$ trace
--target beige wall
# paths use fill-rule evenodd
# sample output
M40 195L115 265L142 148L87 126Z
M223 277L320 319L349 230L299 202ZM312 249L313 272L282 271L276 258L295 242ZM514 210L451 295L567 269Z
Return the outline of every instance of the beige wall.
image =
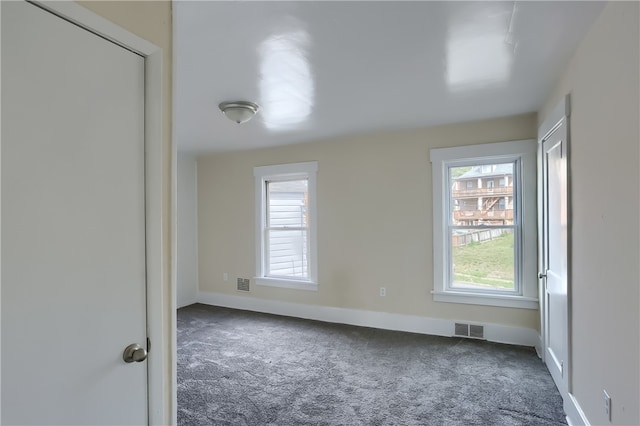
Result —
M165 267L163 272L164 278L163 288L167 322L165 326L167 333L165 342L172 342L172 330L171 313L174 309L171 305L171 259L169 255L171 251L171 172L172 150L171 132L172 66L172 6L170 1L79 1L78 3L131 32L149 41L163 49L163 168L163 247L167 256L164 262ZM166 352L165 356L168 361L166 383L172 384L171 375L175 364L173 345L165 345ZM168 402L165 407L165 418L172 419L173 405L172 389L166 388L164 400Z
M190 305L197 302L198 289L197 236L198 232L197 225L197 177L195 156L185 153L179 153L177 160L177 204L176 208L177 222L176 279L176 304L178 308Z
M253 286L252 297L290 302L500 324L538 329L538 311L433 302L430 291L433 287L432 266L432 217L430 148L536 138L536 115L531 115L436 127L414 131L384 133L266 149L210 155L198 158L199 264L200 290L237 295L233 285L237 276L252 278L255 274L254 192L253 167L258 166L318 160L318 238L319 288L317 292ZM383 286L387 288L387 297L380 297L378 289ZM223 272L229 272L229 282L223 283Z
M539 116L542 121L566 93L571 93L570 145L571 195L572 210L571 223L573 311L572 316L572 392L592 424L609 424L604 414L602 391L606 389L612 398L612 424L640 425L640 388L639 245L639 89L639 8L637 2L608 4L580 46L569 66Z

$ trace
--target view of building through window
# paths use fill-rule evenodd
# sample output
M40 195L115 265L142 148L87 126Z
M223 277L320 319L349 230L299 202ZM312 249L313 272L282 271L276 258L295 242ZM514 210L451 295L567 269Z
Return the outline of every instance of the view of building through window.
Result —
M449 167L450 191L450 211L449 224L451 243L451 288L460 289L475 289L501 291L513 291L515 280L514 210L514 162L509 163L474 165L462 167Z

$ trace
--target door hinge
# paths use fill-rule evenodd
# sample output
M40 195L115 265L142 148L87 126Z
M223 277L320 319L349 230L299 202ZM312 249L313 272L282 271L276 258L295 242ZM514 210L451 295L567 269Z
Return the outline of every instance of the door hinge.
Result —
M147 349L146 349L148 354L149 353L151 349L151 342L149 338L147 336Z

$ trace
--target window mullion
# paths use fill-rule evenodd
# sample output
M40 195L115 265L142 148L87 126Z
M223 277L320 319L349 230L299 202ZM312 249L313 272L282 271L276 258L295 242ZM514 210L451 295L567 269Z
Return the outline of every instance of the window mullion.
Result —
M274 230L293 231L307 231L309 227L298 227L280 226L274 226L270 227L266 227L265 229L269 231Z
M494 226L490 226L474 227L466 226L448 225L449 231L457 230L466 231L476 231L496 229L510 229L515 232L520 229L518 226L512 225L503 226L499 225Z

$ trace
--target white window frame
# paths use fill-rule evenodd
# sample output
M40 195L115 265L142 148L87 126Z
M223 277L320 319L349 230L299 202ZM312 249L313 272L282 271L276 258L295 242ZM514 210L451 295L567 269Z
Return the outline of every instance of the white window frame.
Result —
M317 161L310 162L254 167L255 184L256 238L256 275L253 280L258 285L294 289L310 290L314 291L318 288L317 269L317 207L316 178L318 166ZM267 181L288 180L295 180L298 179L308 179L308 215L309 225L308 280L298 279L277 278L265 276L266 268L265 260L266 250L266 216L267 200L266 185Z
M433 236L434 284L432 292L434 301L532 309L538 309L537 247L536 190L536 141L534 139L446 148L430 149L433 179ZM518 246L515 262L516 276L515 291L507 293L467 289L461 290L450 287L450 271L451 245L449 235L449 204L450 196L449 167L500 163L516 162L520 173L514 173L514 177L519 176L521 182L514 182L515 195L514 206L520 212L514 231L516 235L515 242Z

